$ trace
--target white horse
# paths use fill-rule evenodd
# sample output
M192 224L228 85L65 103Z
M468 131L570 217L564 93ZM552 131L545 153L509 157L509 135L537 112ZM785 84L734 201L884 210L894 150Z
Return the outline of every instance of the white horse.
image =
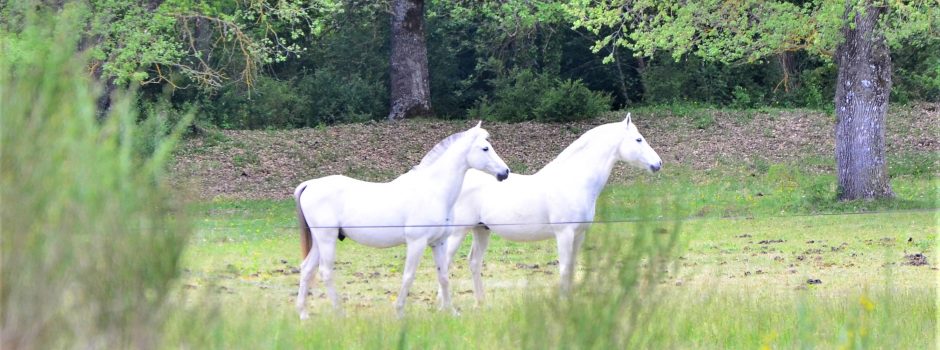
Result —
M488 244L490 232L512 241L534 241L555 238L557 242L562 293L566 294L570 288L575 267L576 255L595 214L595 203L617 161L623 161L654 173L661 168L661 159L638 131L628 114L624 121L602 125L591 129L574 142L550 163L533 175L513 175L513 179L497 183L473 171L468 172L460 195L454 208L454 222L476 224L453 229L447 243L448 262L452 261L469 228L474 233L470 256L470 263L477 302L482 303L484 296L481 274L484 253Z
M338 175L324 177L301 183L294 192L300 225L304 259L301 270L300 284L296 304L301 319L307 319L306 296L317 266L335 310L341 314L342 310L333 282L333 268L336 242L347 237L366 246L384 248L406 244L407 252L402 285L396 304L399 316L403 315L406 298L422 254L427 246L431 246L438 270L442 307L455 312L450 301L445 244L452 218L452 207L458 196L466 172L472 168L494 175L501 181L508 177L509 169L487 140L489 133L478 125L468 130L452 135L440 142L410 171L387 183L370 183Z

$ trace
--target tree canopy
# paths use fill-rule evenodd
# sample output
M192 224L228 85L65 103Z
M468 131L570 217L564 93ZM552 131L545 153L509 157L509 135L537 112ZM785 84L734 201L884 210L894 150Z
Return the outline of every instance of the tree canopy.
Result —
M432 0L425 3L430 97L436 118L539 119L521 106L563 106L571 115L590 116L601 110L640 104L699 104L745 108L764 106L830 108L835 88L834 50L840 41L841 1L539 1L459 2ZM197 123L230 128L282 128L381 119L389 116L390 3L354 0L221 0L152 0L144 1L88 0L84 1L19 1L0 4L0 40L5 55L15 55L22 42L16 39L29 3L50 12L78 6L84 23L79 49L92 57L87 71L107 87L140 85L141 107L163 102L182 109L199 108ZM883 25L895 62L891 101L940 100L940 42L937 7L927 0L884 3L890 10ZM554 115L544 120L563 120L568 118Z
M669 52L676 60L690 53L708 60L729 63L742 61L754 62L776 53L803 51L828 59L833 57L835 48L843 38L840 32L845 24L858 14L865 11L864 1L854 0L848 2L829 0L805 1L768 1L756 0L734 1L709 0L703 1L634 1L630 0L593 2L584 0L575 0L567 8L577 18L574 22L575 27L583 27L598 35L608 29L610 34L603 36L594 46L595 52L610 44L629 48L639 55L652 56L661 51ZM940 7L936 1L919 0L915 1L884 1L875 3L887 9L879 28L893 48L909 45L923 45L940 35Z

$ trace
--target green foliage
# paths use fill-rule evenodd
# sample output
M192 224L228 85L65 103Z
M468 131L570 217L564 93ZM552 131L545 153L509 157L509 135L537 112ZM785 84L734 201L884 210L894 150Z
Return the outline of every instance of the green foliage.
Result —
M643 56L659 57L668 52L675 61L687 61L691 55L720 65L709 64L702 67L718 67L720 72L709 76L716 78L696 81L686 64L679 73L663 67L644 72L645 101L688 99L746 109L761 104L778 104L823 108L831 105L832 79L824 81L817 78L833 72L831 58L833 52L842 39L842 28L865 9L865 1L815 1L809 2L764 1L749 0L738 2L704 1L681 2L673 1L616 1L610 4L597 4L586 2L572 2L567 9L576 19L575 28L584 28L600 36L593 48L596 53L608 47L626 47ZM894 55L901 58L896 75L903 82L893 90L893 96L903 103L910 97L930 100L937 90L937 49L922 50L918 48L935 46L940 10L930 1L890 2L883 6L886 12L877 31L886 37L893 50L914 51L920 55ZM755 80L756 87L743 84L729 74L729 64L738 65L747 61L746 69L767 65L762 61L783 52L810 57L797 58L797 65L780 67L780 71L800 67L798 72L785 72L782 79ZM802 78L793 83L794 91L789 91L792 73ZM681 90L689 85L701 92L690 94ZM784 93L777 93L782 83ZM808 67L799 61L812 63Z
M219 119L214 122L224 128L254 129L269 128L283 128L301 124L301 118L310 111L310 103L309 99L301 95L291 81L282 81L269 77L261 76L254 83L255 87L251 91L236 87L225 88L214 101L205 107L206 113Z
M490 115L500 109L500 94L514 96L498 84L526 69L579 92L578 85L611 96L614 109L641 102L647 104L698 103L744 109L766 106L831 108L836 66L825 56L835 44L839 32L804 33L805 26L832 27L841 22L840 2L812 3L799 7L750 1L732 4L721 13L736 19L737 11L754 10L751 14L766 15L773 23L756 22L744 32L761 35L762 40L723 40L721 36L734 36L725 28L719 28L678 59L658 48L652 58L634 59L634 46L594 45L609 35L629 35L615 27L586 25L591 16L578 16L578 4L514 0L499 2L465 2L435 1L425 4L432 107L439 118L461 118ZM341 2L317 2L299 12L295 0L274 3L251 1L224 5L185 6L174 3L181 13L200 13L232 23L259 47L256 62L265 66L249 83L223 84L214 91L192 91L193 80L179 74L166 76L178 86L172 97L177 108L203 107L203 121L228 128L282 128L379 119L387 117L388 89L388 14L383 3ZM933 50L921 44L930 40L919 37L898 42L898 49L909 53L895 54L896 79L893 101L929 99L934 95ZM238 45L230 40L207 51L210 66L227 67L224 75L238 79L242 73ZM539 120L516 107L506 105L507 120ZM686 9L671 9L676 16L696 15L713 5L706 4ZM785 67L770 46L778 44L790 48ZM809 48L788 45L799 39L797 34L815 35ZM528 93L518 90L523 106L533 107L542 96L521 96ZM709 13L688 24L693 30L718 13ZM575 101L555 99L550 101L560 109ZM775 30L792 30L793 38L777 35ZM813 20L792 28L794 18ZM566 120L561 111L545 120ZM277 115L259 110L261 105L270 106ZM721 44L710 50L700 46L709 43ZM660 5L644 8L639 13L649 13ZM571 29L571 24L584 22L584 28ZM716 48L736 51L730 54L715 52ZM179 22L193 29L198 22ZM709 61L720 56L727 63ZM188 61L203 57L190 55Z
M298 38L305 49L302 55L288 55L290 59L272 64L269 74L258 76L250 88L242 84L227 85L215 91L187 89L174 91L174 103L179 104L195 100L201 106L203 120L207 123L225 128L251 129L309 127L325 124L362 121L383 118L387 115L388 93L387 81L388 61L387 43L384 37L388 20L378 3L364 6L346 3L333 15L330 29L315 37L307 36Z
M611 98L607 93L590 91L580 80L566 80L560 82L542 96L540 103L533 112L537 120L545 122L568 122L592 118L603 112L610 111Z
M751 97L751 93L747 89L742 87L739 85L735 86L732 92L732 99L729 105L730 107L740 109L747 109L755 107L756 101Z
M2 343L5 348L154 348L160 338L173 285L180 272L179 263L190 229L186 213L165 175L175 143L188 123L188 117L174 125L165 125L166 118L148 119L138 128L132 94L120 93L102 122L96 107L97 89L86 75L86 57L75 53L86 10L73 3L54 14L26 11L19 27L0 34L0 48L16 47L17 56L0 55L0 180L2 253L0 257L0 308L3 316Z
M602 112L610 110L611 97L607 95L589 90L581 81L562 81L544 73L536 73L527 69L512 72L508 77L499 78L494 81L494 101L481 100L478 107L471 111L471 117L514 122L533 120L548 122L565 122L591 118Z
M832 96L836 95L834 83L836 80L837 71L834 65L828 64L812 69L808 69L801 72L800 81L802 82L800 87L795 93L795 104L804 106L830 110L834 109Z
M686 57L676 62L666 57L659 57L650 61L647 68L641 73L644 89L644 102L652 104L661 104L682 101L694 101L714 105L727 105L737 108L750 108L770 101L764 97L772 92L772 84L779 82L780 73L778 68L770 64L758 64L743 66L737 66L706 62L697 57Z
M301 54L305 49L300 44L303 38L321 34L339 10L337 3L329 0L313 1L291 0L272 2L258 0L209 2L178 0L150 2L134 2L110 0L91 0L78 7L77 2L58 2L46 3L29 0L22 2L25 6L4 7L5 17L18 18L33 5L48 11L55 11L61 8L81 8L78 20L85 24L73 34L81 38L81 44L77 49L90 51L90 69L96 77L124 87L130 84L167 84L177 87L191 84L210 89L217 89L231 78L249 86L255 81L260 65L286 61L289 56Z
M815 55L828 56L841 41L840 30L865 8L865 1L840 2L836 1L807 2L800 4L791 2L749 0L731 3L716 1L623 1L606 4L574 3L567 10L578 19L574 23L576 27L584 27L596 33L605 28L613 28L616 32L599 40L595 46L595 52L608 45L616 45L628 47L645 56L652 56L658 51L670 52L675 60L690 54L712 61L730 63L744 60L751 62L782 52L805 50ZM887 4L885 19L879 29L893 46L897 46L909 39L935 32L940 10L929 1L915 1L910 3L894 2Z
M311 74L284 80L278 80L262 75L255 83L255 87L250 91L235 87L224 88L218 96L209 97L204 111L211 124L234 129L250 129L312 127L324 124L359 122L383 117L387 110L387 87L372 81L368 81L354 74L350 76L331 69L324 69Z
M358 75L347 75L331 70L319 70L311 76L307 76L300 80L297 84L306 98L310 101L311 111L305 114L304 125L309 126L342 122L359 122L383 118L388 111L388 87L380 82L368 80Z
M480 110L492 110L493 115L470 115L471 118L517 122L529 120L535 120L538 116L534 113L542 101L542 97L558 83L548 74L540 74L527 69L523 69L512 73L505 77L494 79L494 99L491 106L480 107ZM489 103L485 100L480 102L482 104Z
M895 69L892 79L892 91L891 100L903 103L915 100L922 100L934 102L940 102L940 35L932 35L915 44L908 45L895 49L892 54L892 63Z
M606 7L570 2L512 0L497 2L432 1L426 4L427 33L432 107L440 118L466 118L468 111L477 116L494 113L505 90L495 84L527 69L577 94L586 92L580 86L609 95L614 109L638 103L655 105L692 102L743 109L767 106L831 108L836 68L829 55L838 42L844 3L831 1L807 2L695 2L680 7L673 2L629 1L632 11L618 12ZM379 119L388 115L388 15L385 3L325 0L247 1L204 2L189 0L167 0L152 9L150 3L95 0L77 15L86 26L74 33L92 57L87 69L95 78L122 86L142 83L141 96L148 103L171 96L173 109L201 111L199 123L230 128L284 128ZM940 78L935 9L916 1L888 5L892 11L884 24L892 49L895 69L892 102L940 100ZM567 120L580 113L562 110L575 107L574 101L550 97L544 120ZM15 29L31 1L12 3L0 10L0 25ZM541 105L540 96L523 96L528 107ZM12 44L4 53L15 60L21 49ZM790 63L781 66L778 52L789 51ZM507 119L539 119L512 111ZM53 11L57 1L39 6Z

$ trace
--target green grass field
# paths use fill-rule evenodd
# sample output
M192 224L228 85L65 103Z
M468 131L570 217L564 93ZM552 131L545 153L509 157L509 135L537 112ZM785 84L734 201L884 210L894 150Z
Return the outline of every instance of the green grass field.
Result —
M436 310L436 280L430 252L425 255L409 299L407 318L396 320L392 304L400 284L404 247L376 250L348 241L339 244L336 285L343 298L347 316L335 316L321 288L315 288L310 308L313 319L301 323L294 309L301 249L291 201L224 201L199 204L197 231L183 257L184 270L178 291L185 303L170 318L167 343L220 348L376 348L584 347L636 346L660 348L931 348L937 345L937 233L940 214L936 209L937 180L928 176L896 176L893 184L901 200L886 202L832 203L829 177L770 167L761 173L728 167L719 175L681 171L610 185L599 202L597 222L650 217L652 222L621 222L595 225L585 243L578 276L582 282L570 299L560 300L554 293L558 276L554 241L520 244L494 238L488 250L484 274L488 300L482 307L475 307L466 259L468 241L452 269L453 300L462 313L458 318ZM643 236L676 236L677 242L666 254L636 258L629 249L617 258L636 259L639 277L652 260L665 259L660 272L619 293L621 280L597 282L609 265L591 263L609 249L605 244L637 245ZM683 217L676 231L672 217Z

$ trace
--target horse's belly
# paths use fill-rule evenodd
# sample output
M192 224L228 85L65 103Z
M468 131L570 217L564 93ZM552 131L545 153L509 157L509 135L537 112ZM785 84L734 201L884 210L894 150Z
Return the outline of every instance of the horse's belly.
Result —
M554 238L554 231L547 225L515 225L511 226L507 225L500 227L491 227L491 232L505 239L513 241L539 241Z
M397 227L393 228L379 227L371 227L381 225L364 225L359 227L342 228L342 234L348 238L356 242L370 247L383 248L391 247L400 245L406 242L404 233L402 228Z

